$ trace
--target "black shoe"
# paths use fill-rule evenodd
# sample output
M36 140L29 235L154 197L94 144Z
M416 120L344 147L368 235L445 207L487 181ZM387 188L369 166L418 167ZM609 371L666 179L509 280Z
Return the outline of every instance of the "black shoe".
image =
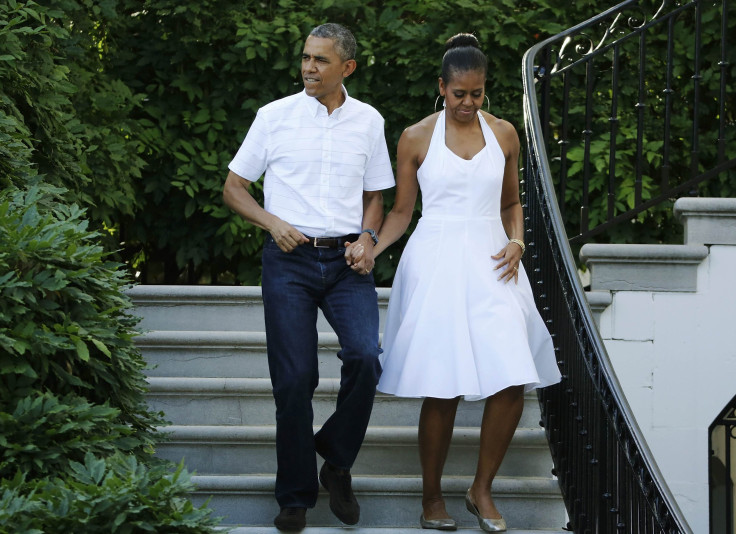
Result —
M339 469L325 462L319 474L319 480L326 490L327 489L330 495L330 509L339 520L348 525L354 525L359 521L360 513L360 507L352 490L351 483L351 476L349 470L345 470Z
M306 527L306 508L294 507L283 507L274 520L274 524L279 530L286 531L300 531Z

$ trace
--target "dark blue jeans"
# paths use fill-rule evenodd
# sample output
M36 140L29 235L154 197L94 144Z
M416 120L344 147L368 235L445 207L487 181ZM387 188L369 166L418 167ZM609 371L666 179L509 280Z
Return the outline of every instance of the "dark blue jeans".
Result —
M303 245L288 253L282 252L269 235L264 246L262 284L269 366L276 408L276 442L278 467L275 492L280 507L313 507L316 502L318 489L316 452L335 467L347 469L352 467L363 440L370 417L377 384L380 376L377 295L372 275L363 276L355 273L345 263L343 248L326 249ZM340 385L335 411L315 435L313 431L312 397L319 380L317 327L318 308L322 309L324 315L337 334L341 349L337 356L342 360Z

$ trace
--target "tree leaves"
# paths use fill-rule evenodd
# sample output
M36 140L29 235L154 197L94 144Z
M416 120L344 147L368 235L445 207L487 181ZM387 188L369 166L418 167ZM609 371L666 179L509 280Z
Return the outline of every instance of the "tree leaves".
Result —
M0 488L0 534L43 532L93 532L118 533L147 532L213 533L215 523L206 507L195 508L186 497L192 487L181 464L174 473L150 456L157 437L155 426L162 424L161 414L149 413L144 398L144 361L133 343L137 320L129 315L132 304L123 291L128 285L119 264L109 262L96 232L87 229L86 212L75 205L58 204L57 195L64 192L44 185L32 185L26 190L10 187L0 192L0 302Z
M386 134L391 154L403 129L432 112L444 40L460 31L475 32L490 57L489 88L494 113L521 127L521 55L535 40L555 29L589 18L595 11L591 2L573 3L552 0L530 3L509 1L498 4L436 0L412 3L394 0L384 2L332 1L245 3L223 0L183 3L160 0L147 2L144 11L137 0L121 1L119 15L106 28L115 37L105 58L106 70L113 72L135 92L145 92L145 99L134 113L147 149L142 153L147 163L135 194L140 215L125 221L126 258L146 258L135 265L150 283L230 283L257 284L260 279L260 251L264 233L241 221L222 205L221 192L228 165L260 106L301 90L299 58L305 37L313 27L328 20L344 24L354 31L358 44L358 69L345 83L350 94L376 107L386 117ZM383 285L390 284L402 243L397 244L392 259L387 254L380 257L376 280ZM255 183L252 190L260 200L261 184ZM387 209L393 192L386 193Z
M82 529L86 532L117 534L131 534L135 532L175 532L179 534L210 534L216 532L210 512L205 506L195 507L182 495L192 487L190 478L181 465L172 473L160 465L148 468L129 457L117 454L103 459L89 453L69 463L69 468L63 477L51 477L30 481L26 475L18 471L13 478L3 482L3 491L0 495L0 534L28 534L78 532Z
M127 314L132 305L122 292L128 283L118 264L108 262L97 233L87 229L86 213L77 207L55 204L48 188L35 186L26 191L10 189L0 192L0 272L4 273L0 278L0 345L4 349L1 354L0 389L12 393L13 389L3 382L12 373L38 378L38 387L52 387L60 394L81 393L80 384L105 385L99 391L95 386L83 395L100 405L108 401L121 410L121 417L136 430L142 448L152 442L152 429L160 420L147 412L143 396L144 377L142 373L145 363L132 342L137 320Z
M0 32L0 186L24 183L41 172L44 181L67 187L66 199L86 208L92 227L101 231L104 248L146 283L214 283L257 284L260 279L260 250L264 234L223 207L221 192L228 165L261 105L301 90L299 58L305 37L313 27L327 20L346 24L356 35L358 69L345 83L350 94L376 107L386 119L386 136L392 156L402 130L432 112L445 39L458 32L474 32L490 59L487 88L492 112L522 129L521 68L522 53L535 43L611 7L607 1L509 0L494 2L431 0L411 3L395 0L380 2L343 1L269 2L138 0L66 0L47 3L15 2L0 5L0 19L9 21ZM405 238L377 260L376 279L379 285L390 285ZM701 84L709 89L700 124L708 124L716 115L718 76L704 69ZM610 239L629 241L645 237L637 226L627 226ZM673 76L677 81L693 79L687 61L675 61ZM675 44L675 56L692 59L694 46L685 39ZM568 226L576 227L579 197L570 197L574 209L566 209ZM590 219L606 217L606 200L591 204ZM703 59L714 65L710 33L705 32ZM643 157L656 166L659 149L646 144ZM702 187L703 194L718 194L726 178ZM663 72L661 54L652 49L651 68ZM604 180L603 158L593 159L598 181ZM661 101L661 87L647 87L652 103ZM575 97L570 113L580 115L583 100ZM687 143L673 138L673 150L687 152ZM636 84L627 84L626 97L636 97ZM262 183L251 186L257 199L262 200ZM711 8L702 11L705 23L715 17ZM711 153L716 145L704 141L700 150ZM674 33L690 38L680 21ZM385 195L387 210L394 195L390 190ZM631 194L627 193L615 202L626 204ZM731 143L733 126L727 127L726 136ZM609 124L595 125L597 135ZM726 95L735 93L728 80ZM728 126L734 121L727 105ZM566 197L582 190L569 188ZM610 74L610 64L598 70ZM621 111L632 103L620 102Z

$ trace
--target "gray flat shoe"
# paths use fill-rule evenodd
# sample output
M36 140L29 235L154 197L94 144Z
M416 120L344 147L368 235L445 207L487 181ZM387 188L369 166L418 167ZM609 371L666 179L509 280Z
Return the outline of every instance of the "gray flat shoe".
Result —
M423 513L420 517L420 526L424 529L433 529L447 531L454 531L458 528L455 520L451 518L435 519L431 519L429 520L425 519Z
M470 498L470 490L468 490L465 497L465 501L467 510L474 515L475 515L478 520L480 528L486 532L505 532L507 529L506 521L502 518L498 519L483 518L475 505Z

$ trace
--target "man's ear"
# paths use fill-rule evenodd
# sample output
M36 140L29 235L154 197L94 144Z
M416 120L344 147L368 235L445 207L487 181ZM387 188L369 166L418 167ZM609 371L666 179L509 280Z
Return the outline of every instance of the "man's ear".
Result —
M343 71L343 78L345 78L351 75L355 70L357 66L357 64L356 60L352 59L351 59L344 62Z

